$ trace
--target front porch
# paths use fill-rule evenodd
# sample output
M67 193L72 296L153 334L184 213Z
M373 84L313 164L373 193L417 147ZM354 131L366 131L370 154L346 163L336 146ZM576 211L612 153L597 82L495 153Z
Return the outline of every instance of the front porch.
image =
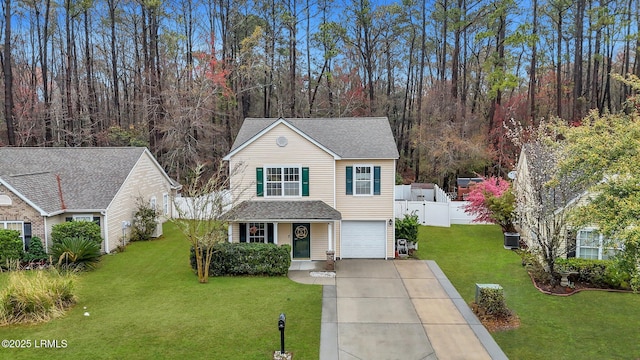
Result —
M326 260L328 251L336 251L336 223L342 218L340 213L325 203L317 200L305 201L258 200L243 202L228 212L225 216L230 223L229 232L229 242L268 243L279 245L291 245L291 257L293 261L304 260Z

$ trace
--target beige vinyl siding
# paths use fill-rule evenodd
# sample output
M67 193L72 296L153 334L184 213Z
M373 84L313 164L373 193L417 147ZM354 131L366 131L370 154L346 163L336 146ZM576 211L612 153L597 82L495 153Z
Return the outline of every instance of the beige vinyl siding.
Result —
M291 236L292 232L292 223L278 223L277 228L278 226L277 237L278 245L288 244L288 245L292 246Z
M237 166L242 166L244 171L234 175L232 181L234 192L242 194L237 201L263 199L283 199L292 200L296 197L256 197L256 168L268 165L287 165L305 167L309 167L309 196L299 199L310 200L321 200L334 207L334 166L334 158L324 150L281 123L234 155L230 161L230 168L235 170ZM285 147L281 147L276 144L276 139L281 136L287 137L288 143Z
M136 164L109 206L107 210L107 221L103 221L103 226L107 226L108 235L109 251L113 250L121 243L122 235L122 222L125 221L131 222L134 214L138 206L138 198L148 205L153 196L156 200L156 209L162 213L163 201L163 194L167 193L170 194L170 203L172 199L171 185L168 180L156 165L147 152L144 152ZM168 217L161 214L159 217L160 222L164 223L171 214L173 206L170 206ZM127 229L127 241L132 229Z
M363 160L342 160L336 162L336 201L337 205L336 209L341 212L343 221L348 220L383 220L388 223L388 219L394 219L394 197L395 175L395 160ZM346 195L346 166L368 165L381 167L381 191L380 195ZM387 258L394 258L394 226L387 226ZM340 257L340 249L341 229L339 224L337 227L336 255Z
M395 160L344 160L336 162L336 201L337 205L336 209L342 213L342 220L375 220L392 219L394 215L394 197L395 175ZM346 195L346 166L368 165L381 167L381 191L380 195Z
M312 260L321 260L326 259L326 252L328 249L328 223L311 223L311 234L310 255Z

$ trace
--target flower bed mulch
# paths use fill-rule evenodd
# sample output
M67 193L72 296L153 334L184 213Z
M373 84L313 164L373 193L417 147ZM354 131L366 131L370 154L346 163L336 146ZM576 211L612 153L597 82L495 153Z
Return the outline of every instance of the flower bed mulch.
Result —
M579 292L587 290L590 291L596 291L619 292L629 293L633 291L627 290L609 288L595 287L592 284L579 282L576 281L571 284L573 285L569 287L558 284L554 285L548 284L538 283L534 277L530 272L529 274L530 278L534 286L541 292L549 295L562 296L569 296Z
M471 302L470 306L472 310L486 329L491 333L516 329L520 326L520 320L518 316L514 313L510 312L508 316L504 316L498 317L491 315L485 314L483 310L479 308L477 304Z

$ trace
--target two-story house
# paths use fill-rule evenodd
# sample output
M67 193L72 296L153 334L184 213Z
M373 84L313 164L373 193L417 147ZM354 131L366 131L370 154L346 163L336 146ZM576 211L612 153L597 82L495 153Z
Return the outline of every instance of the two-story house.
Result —
M235 194L237 205L226 214L229 221L229 239L233 242L260 242L292 245L292 259L326 260L327 252L334 252L337 258L393 258L395 253L394 229L394 191L396 162L399 156L387 117L370 118L332 118L280 119L246 118L226 159L231 170L240 165L245 170L231 177L231 188L245 190Z

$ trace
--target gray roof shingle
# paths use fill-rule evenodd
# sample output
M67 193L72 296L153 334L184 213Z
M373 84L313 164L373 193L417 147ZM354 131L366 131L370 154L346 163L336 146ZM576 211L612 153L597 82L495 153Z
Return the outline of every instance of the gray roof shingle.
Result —
M324 202L319 200L297 201L267 200L249 200L241 203L225 214L223 218L230 221L250 221L273 220L341 220L341 213Z
M85 210L101 210L106 209L145 150L141 147L103 148L37 148L33 147L13 148L0 148L0 178L48 214L68 209ZM58 188L58 176L62 192L63 206Z
M360 118L304 118L282 119L323 146L345 159L397 159L399 155L388 119L384 117L364 117ZM231 152L241 146L267 127L280 119L276 118L246 118L243 123L232 147Z

